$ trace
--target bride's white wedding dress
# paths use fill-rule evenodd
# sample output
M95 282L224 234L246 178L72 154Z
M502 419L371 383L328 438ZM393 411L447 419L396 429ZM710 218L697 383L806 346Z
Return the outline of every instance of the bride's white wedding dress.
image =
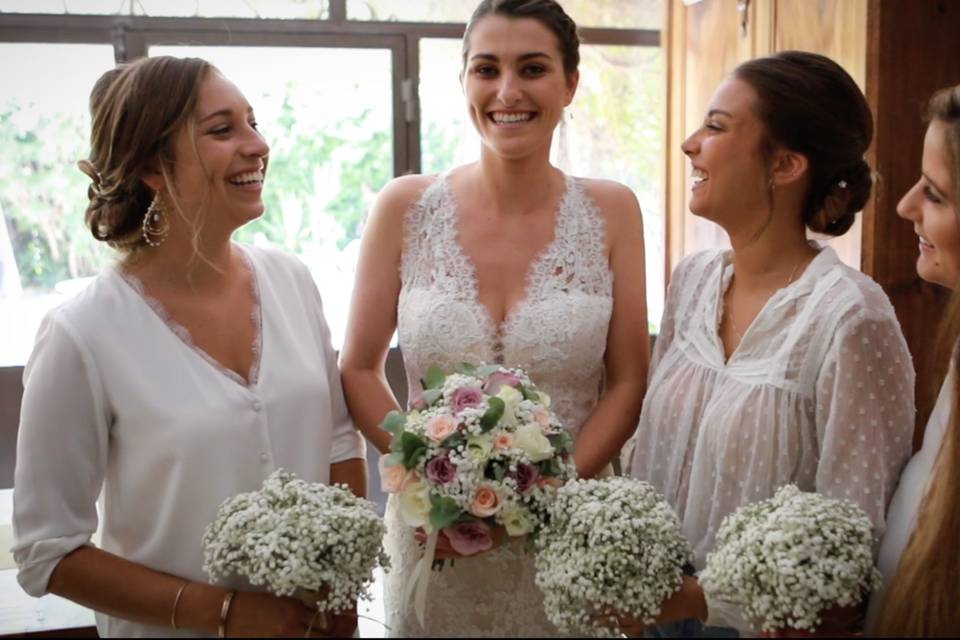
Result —
M612 277L604 251L604 223L578 180L566 176L566 190L556 215L554 239L531 263L526 274L515 275L526 280L526 296L511 309L500 327L495 326L484 306L478 301L475 269L458 240L458 209L446 175L438 176L406 214L398 312L399 339L411 394L420 389L420 376L433 364L449 370L459 362L494 362L524 368L536 385L552 397L552 409L575 436L597 402L602 385L603 361L612 306ZM524 553L521 545L508 545L472 558L460 559L431 575L424 624L420 626L410 602L404 599L406 585L422 553L410 528L401 521L394 500L388 501L386 547L393 565L385 580L386 623L392 636L546 636L558 634L543 613L542 597L534 582L533 558Z

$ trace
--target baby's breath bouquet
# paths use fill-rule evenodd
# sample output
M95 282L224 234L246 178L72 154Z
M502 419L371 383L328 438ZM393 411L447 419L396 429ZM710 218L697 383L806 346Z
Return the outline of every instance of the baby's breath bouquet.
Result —
M214 582L236 575L246 577L252 585L265 586L274 594L285 596L295 595L315 604L320 612L331 613L352 609L358 598L369 599L368 588L373 579L372 573L377 564L388 567L388 559L382 548L385 526L372 503L356 496L344 486L308 483L281 469L266 479L261 490L237 495L222 504L213 523L208 526L203 537L205 560L203 568ZM326 594L325 598L308 597L322 591Z
M700 584L709 597L740 605L746 618L764 632L791 629L813 631L820 624L822 612L836 606L847 607L859 604L865 596L881 585L881 576L874 567L872 555L872 523L860 508L848 501L831 499L815 493L803 493L793 484L779 489L773 498L744 506L726 518L718 531L716 549L707 556L706 567L699 575Z
M647 483L627 478L614 478L574 481L559 489L548 511L548 521L536 541L536 583L544 593L546 614L562 633L598 636L619 636L621 631L610 627L616 615L626 615L652 624L664 601L681 588L684 565L690 561L692 551L681 533L677 516L661 496Z

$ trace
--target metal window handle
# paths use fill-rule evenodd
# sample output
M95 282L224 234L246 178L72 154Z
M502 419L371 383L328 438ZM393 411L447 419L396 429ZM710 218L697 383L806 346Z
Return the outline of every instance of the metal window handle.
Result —
M746 37L748 30L749 16L750 0L738 0L737 9L740 15L740 20L741 36Z

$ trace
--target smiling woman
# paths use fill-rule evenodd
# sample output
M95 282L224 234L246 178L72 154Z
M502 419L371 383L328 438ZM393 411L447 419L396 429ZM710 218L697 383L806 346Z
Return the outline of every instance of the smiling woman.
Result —
M394 180L380 194L362 239L349 329L341 357L342 379L358 427L382 452L388 448L388 436L376 426L397 403L385 381L383 363L391 334L397 327L410 391L415 395L424 372L434 365L449 370L462 361L486 361L521 367L553 399L557 415L575 438L574 453L578 474L587 477L606 473L639 414L648 354L642 221L635 195L620 183L567 176L549 162L554 131L579 86L579 43L575 24L555 0L483 0L467 26L460 75L467 111L480 139L480 161L446 170L438 176L413 175ZM546 618L531 559L518 553L516 541L458 562L430 580L425 616L415 619L404 595L419 555L414 532L401 523L396 499L389 500L387 548L395 562L385 584L386 623L397 636L550 636L558 633Z
M96 610L100 636L167 636L173 629L194 634L299 635L318 630L313 611L300 601L252 591L248 585L211 586L203 569L202 534L225 499L256 488L280 466L311 482L344 482L360 495L365 493L364 447L347 414L320 297L307 269L290 255L233 244L232 232L263 213L261 191L269 148L257 130L252 109L239 89L203 59L149 57L103 74L90 96L93 125L91 153L80 165L89 178L87 222L95 238L118 249L122 260L102 272L86 289L45 317L25 373L14 487L15 556L20 584L30 595L57 594ZM319 632L351 635L356 618L336 616ZM103 496L102 547L90 543L98 524L97 498Z

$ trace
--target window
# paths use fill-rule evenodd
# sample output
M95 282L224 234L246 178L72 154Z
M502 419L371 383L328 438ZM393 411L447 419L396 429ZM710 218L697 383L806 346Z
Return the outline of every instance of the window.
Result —
M298 255L317 276L336 347L342 342L359 236L366 213L385 181L407 172L435 173L478 158L480 145L467 113L458 79L461 62L460 35L478 0L1 0L0 5L0 57L22 63L0 67L0 86L16 89L0 93L0 327L0 367L25 363L40 319L47 310L78 290L114 256L110 249L94 241L83 222L88 180L74 165L88 150L89 123L86 102L95 79L117 61L148 55L198 55L212 61L247 94L271 148L263 218L238 231L239 241L275 245ZM661 188L663 61L657 44L664 0L560 0L584 30L580 89L563 127L556 133L553 160L571 174L622 181L637 193L645 218L649 318L656 324L663 306L663 209Z
M87 156L90 125L87 102L90 89L100 74L114 66L112 46L106 45L0 43L0 59L18 63L0 65L0 86L17 88L0 96L0 367L24 363L32 346L36 329L45 312L82 286L108 262L111 253L94 240L83 222L89 179L75 166L78 160Z

